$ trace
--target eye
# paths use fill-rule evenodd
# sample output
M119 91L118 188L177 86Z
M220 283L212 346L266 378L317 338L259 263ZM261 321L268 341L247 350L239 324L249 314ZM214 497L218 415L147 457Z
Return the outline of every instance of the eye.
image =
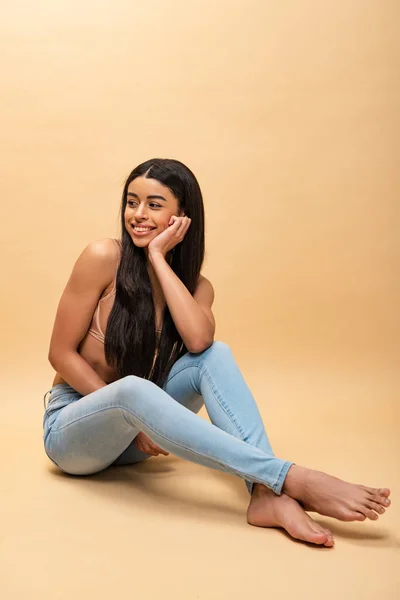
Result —
M131 207L134 207L132 206L137 205L137 202L132 200L127 200L127 205ZM156 203L150 203L149 207L150 206L152 208L162 208L162 206Z

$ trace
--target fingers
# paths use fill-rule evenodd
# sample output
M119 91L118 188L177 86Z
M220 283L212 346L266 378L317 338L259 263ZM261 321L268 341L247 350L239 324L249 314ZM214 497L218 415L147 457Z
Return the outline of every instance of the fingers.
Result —
M168 456L169 454L168 452L160 448L156 447L150 447L144 452L153 456L157 456L160 454L165 455L163 456Z
M160 453L155 450L151 449L148 449L146 453L152 456L157 457L159 454Z
M169 454L167 451L159 447L159 446L152 442L151 441L148 445L149 450L153 453L157 453L153 455L155 455L162 454L166 456L170 455Z
M180 218L181 220L176 232L177 237L181 240L183 240L189 228L191 221L191 219L185 216ZM178 223L178 221L175 222Z
M181 241L183 240L188 230L191 223L191 219L186 216L180 217L173 215L170 220L169 228L175 228L175 233L177 238Z
M172 215L168 223L167 229L154 238L149 245L149 251L156 252L161 252L164 256L180 243L182 242L191 224L191 219L185 216L181 217L177 217L176 215Z
M149 455L154 456L158 456L160 453L168 457L169 453L154 443L142 432L142 433L138 435L135 439L135 444L138 449L142 452Z
M160 448L158 448L158 453L162 454L166 456L170 455L168 454L170 453L165 450Z
M158 456L160 452L155 448L152 447L148 445L143 444L139 449L142 452L151 456Z

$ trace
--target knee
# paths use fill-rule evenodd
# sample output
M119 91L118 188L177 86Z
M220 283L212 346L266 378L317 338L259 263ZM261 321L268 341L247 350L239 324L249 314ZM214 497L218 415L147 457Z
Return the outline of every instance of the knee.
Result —
M121 407L135 413L139 412L148 405L152 405L158 400L157 390L159 390L158 386L150 380L133 375L129 375L118 380L115 397L116 403Z
M139 377L132 375L128 375L124 377L120 379L119 379L117 384L119 388L125 389L127 388L129 389L135 386L136 382L136 380L140 378Z
M129 394L140 389L149 389L156 384L146 379L133 375L128 375L117 381L118 390L122 395Z

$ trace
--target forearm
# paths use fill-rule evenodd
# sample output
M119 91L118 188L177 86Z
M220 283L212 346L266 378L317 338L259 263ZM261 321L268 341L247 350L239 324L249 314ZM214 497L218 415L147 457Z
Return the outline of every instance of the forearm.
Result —
M88 363L77 352L69 351L57 357L49 357L49 361L53 367L67 383L82 395L86 395L99 389L107 385Z
M160 283L167 304L172 318L179 333L185 345L190 352L200 352L205 348L212 344L214 333L214 327L210 320L182 282L169 265L162 254L153 254L149 253L149 259Z

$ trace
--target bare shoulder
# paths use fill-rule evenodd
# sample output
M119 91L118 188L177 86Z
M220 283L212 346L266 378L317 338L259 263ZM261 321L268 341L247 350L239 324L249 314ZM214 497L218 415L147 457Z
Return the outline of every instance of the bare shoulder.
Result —
M211 283L207 278L200 274L197 286L193 297L201 307L210 321L213 327L215 333L215 319L213 314L212 307L214 300L214 291L213 287Z
M214 289L212 284L209 279L208 279L200 273L199 277L195 292L195 294L197 297L200 295L208 298L211 303L214 299Z
M98 264L107 265L108 263L113 264L118 256L118 251L117 246L113 240L109 238L105 238L100 240L95 240L89 243L82 251L79 258L83 258L85 261L94 262Z
M200 273L199 275L198 284L198 285L202 284L202 285L210 288L214 288L213 287L210 280Z
M94 285L97 287L105 287L113 280L118 259L119 259L119 251L117 245L112 239L105 238L90 242L83 250L75 262L71 276L72 281L76 283L82 283L88 285Z
M76 351L87 331L100 297L106 287L114 279L116 263L119 253L118 245L112 239L104 239L91 242L83 249L76 261L60 300L58 307L51 340L49 355L54 362L68 350Z

